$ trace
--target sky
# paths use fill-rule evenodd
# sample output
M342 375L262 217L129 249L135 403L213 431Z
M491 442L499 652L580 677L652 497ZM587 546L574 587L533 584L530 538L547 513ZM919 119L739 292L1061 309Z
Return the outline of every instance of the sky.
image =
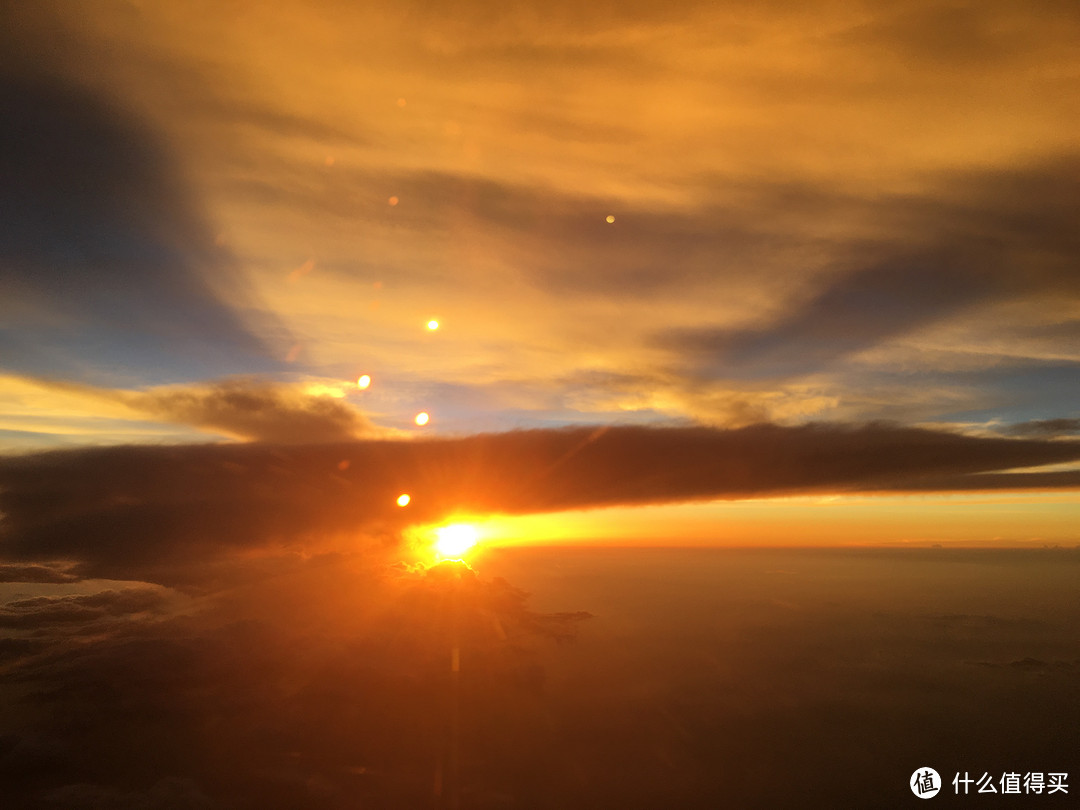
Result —
M4 233L0 247L0 452L17 455L58 448L244 442L410 441L536 430L597 426L736 430L765 423L787 429L884 423L976 438L1022 438L1052 443L1039 463L1071 463L1078 425L1077 118L1076 10L1070 3L722 4L367 4L103 2L87 4L5 4L3 97L7 127L2 137ZM1022 489L1076 490L1075 467L1058 467L1053 482L1024 479ZM1070 539L1038 519L1007 542ZM643 480L627 504L661 500ZM722 488L669 496L687 500L730 495ZM680 519L708 523L712 513L686 508ZM987 528L976 519L967 542Z
M1080 478L1080 6L1067 0L850 2L455 2L0 0L0 704L0 792L17 808L168 810L391 807L604 807L827 806L908 802L910 769L1073 771ZM480 541L463 562L434 546L448 524Z

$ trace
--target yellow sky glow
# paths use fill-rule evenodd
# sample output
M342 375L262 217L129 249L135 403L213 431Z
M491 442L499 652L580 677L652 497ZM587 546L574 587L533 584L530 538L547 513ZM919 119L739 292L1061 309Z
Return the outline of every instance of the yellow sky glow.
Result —
M588 545L785 546L945 545L1012 546L1077 545L1075 522L1080 506L1080 493L973 494L940 495L810 496L616 508L518 516L494 516L484 523L485 546L584 544Z
M385 438L413 441L575 425L779 425L892 423L1003 438L1028 423L1044 441L1076 442L1074 386L1080 294L1076 281L1076 132L1080 130L1079 18L1052 4L756 4L748 3L502 4L484 0L420 7L409 2L309 3L105 2L84 5L22 4L13 17L32 101L25 119L56 137L29 137L12 165L41 160L25 181L42 192L15 253L26 278L0 275L0 316L16 338L0 379L0 453L94 444L248 441L311 445ZM529 542L844 543L1069 541L1080 524L1075 494L871 496L726 502L499 518L503 535ZM77 198L101 165L120 179L83 211ZM46 91L74 101L37 121ZM86 132L75 150L62 138Z

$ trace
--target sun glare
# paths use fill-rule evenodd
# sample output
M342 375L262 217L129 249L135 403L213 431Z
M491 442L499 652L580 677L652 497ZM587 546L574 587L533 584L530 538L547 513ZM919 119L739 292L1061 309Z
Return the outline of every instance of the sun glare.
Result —
M441 527L435 530L436 540L435 547L439 556L444 559L458 559L477 543L478 535L476 528L468 524L459 523Z
M371 379L369 375L363 375L358 378L357 385L359 389L367 389L371 383Z
M420 412L415 416L414 421L418 426L423 426L428 423L430 418L428 412Z
M427 324L427 328L432 331L438 330L439 326L439 321L432 319Z
M403 507L407 506L410 502L411 498L409 494L405 494L403 493L397 498L396 502L398 506Z

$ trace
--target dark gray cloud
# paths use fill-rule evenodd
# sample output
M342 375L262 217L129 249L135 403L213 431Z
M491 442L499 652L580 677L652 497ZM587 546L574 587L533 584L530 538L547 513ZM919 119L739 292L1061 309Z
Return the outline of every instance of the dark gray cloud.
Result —
M1080 665L1080 659L1072 661L1057 661L1049 662L1030 657L1021 659L1010 662L1008 666L1016 670L1042 674L1073 673Z
M161 612L166 603L166 598L160 590L147 588L130 588L118 591L105 591L94 594L57 597L38 597L8 602L0 610L0 628L11 630L27 630L60 625L83 625L104 620L136 614Z
M1080 254L1080 184L1080 166L1074 156L1022 169L962 174L944 180L945 186L931 195L864 202L894 234L884 239L852 244L828 282L771 323L754 328L678 329L661 336L658 343L679 353L710 376L753 377L796 376L816 372L845 357L977 305L1009 299L1076 299L1080 294L1080 277L1074 269Z
M18 564L0 564L0 582L50 583L55 584L60 584L78 581L81 577L61 567L52 565Z
M458 174L431 171L392 176L343 168L317 185L258 175L248 180L247 197L265 204L285 200L300 210L351 223L359 219L382 231L432 234L441 248L420 260L404 254L381 259L418 282L474 283L461 268L473 254L497 254L529 283L549 295L623 302L695 300L715 302L721 327L675 327L644 337L631 322L622 340L632 346L640 341L671 350L668 366L679 378L744 380L800 377L837 366L854 354L986 306L1011 301L1072 301L1080 298L1078 220L1080 164L1073 154L1006 169L954 171L929 179L919 193L869 195L792 181L730 179L716 176L697 181L701 204L692 209L673 209L593 195L586 189L576 194ZM320 271L351 278L366 272L359 260L342 256L320 263ZM751 325L732 326L732 310L742 304ZM392 190L403 202L390 211L378 189ZM1063 325L1033 328L1050 329L1063 341ZM603 221L606 213L616 214L614 225Z
M327 396L308 396L265 380L237 378L220 381L207 385L172 388L140 394L123 394L121 400L157 419L184 424L203 429L218 430L243 438L282 444L323 443L350 439L374 432L374 427L363 415L344 401Z
M963 476L927 477L921 480L907 482L902 487L904 491L938 492L986 491L993 490L1029 490L1080 489L1080 470L1065 471L1017 473L999 473L989 472ZM893 491L894 487L886 485L880 488L885 491Z
M25 370L70 372L85 366L122 360L142 367L180 358L201 368L241 357L259 362L263 347L221 295L240 297L231 257L214 243L214 236L180 181L178 167L159 137L135 113L62 70L48 67L56 43L43 47L33 62L18 55L35 44L18 42L17 28L4 34L0 45L16 54L0 74L0 112L7 123L0 136L0 214L5 224L0 237L0 281L9 326L0 331L6 366Z
M1070 40L1080 22L1075 5L1063 0L1041 0L1026 8L1036 12L1031 18L1017 17L1014 6L1006 2L966 3L898 3L880 4L876 17L839 34L838 41L874 50L880 56L885 55L903 67L918 64L939 66L941 70L979 69L989 63L997 64L1022 63L1047 49L1052 44L1063 44Z
M395 265L413 281L470 279L473 270L463 258L483 249L497 253L532 286L551 294L630 300L659 296L675 298L693 289L728 296L759 285L782 290L805 256L848 249L807 233L807 222L827 211L841 219L867 203L836 191L815 189L805 184L737 181L721 176L699 181L702 204L688 211L595 194L588 188L575 193L533 184L504 182L477 175L431 170L397 174L342 166L314 183L304 175L284 172L252 174L237 182L237 192L245 201L262 205L288 205L305 215L355 228L371 228L374 235L399 233L422 234L431 254L419 268L411 254L381 256L379 261ZM353 277L367 259L353 255L319 263L319 269ZM391 210L385 203L391 193L402 201ZM778 219L799 225L790 231L776 225ZM614 225L604 222L608 213L617 216Z
M250 548L304 546L320 537L352 534L392 537L407 525L441 520L455 511L519 513L810 492L901 491L1025 487L1019 478L986 474L1080 459L1080 443L976 437L880 424L860 426L814 425L790 428L762 424L741 429L614 427L537 430L420 441L383 440L308 446L240 445L100 448L9 458L0 462L0 551L10 561L73 560L83 563L81 574L141 577L173 582L184 566ZM1048 474L1037 481L1044 486L1076 486L1075 476ZM409 507L401 510L394 502L402 491L413 496Z
M15 661L38 652L45 646L43 641L21 638L0 638L0 666Z
M1080 432L1080 418L1057 418L1051 419L1033 420L1008 426L1005 430L1007 434L1017 436L1048 438L1058 436L1070 436Z
M281 444L325 443L374 435L378 430L363 414L344 399L327 393L308 393L300 386L277 383L269 379L254 377L234 377L203 383L163 386L140 391L120 390L43 378L25 378L26 382L39 388L122 405L158 423L174 423L238 438Z

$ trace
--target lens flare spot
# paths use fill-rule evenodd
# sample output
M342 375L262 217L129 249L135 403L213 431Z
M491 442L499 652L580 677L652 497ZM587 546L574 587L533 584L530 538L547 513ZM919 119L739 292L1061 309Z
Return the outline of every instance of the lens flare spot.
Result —
M439 556L446 559L458 559L477 543L478 535L476 528L468 524L458 523L441 527L435 530L436 540L435 547Z
M362 390L367 389L371 383L371 379L369 375L363 375L358 378L357 383L357 387Z
M420 412L415 416L414 421L418 426L424 426L429 422L430 418L429 414L426 412Z
M396 206L399 202L399 198L396 196L392 196L388 198L388 204L391 206Z
M411 499L410 495L404 493L399 495L396 502L399 507L405 507L410 503Z
M610 224L614 223L616 218L612 215L608 215L606 218L606 222Z
M427 322L427 329L433 331L437 330L439 327L439 322L433 319Z

